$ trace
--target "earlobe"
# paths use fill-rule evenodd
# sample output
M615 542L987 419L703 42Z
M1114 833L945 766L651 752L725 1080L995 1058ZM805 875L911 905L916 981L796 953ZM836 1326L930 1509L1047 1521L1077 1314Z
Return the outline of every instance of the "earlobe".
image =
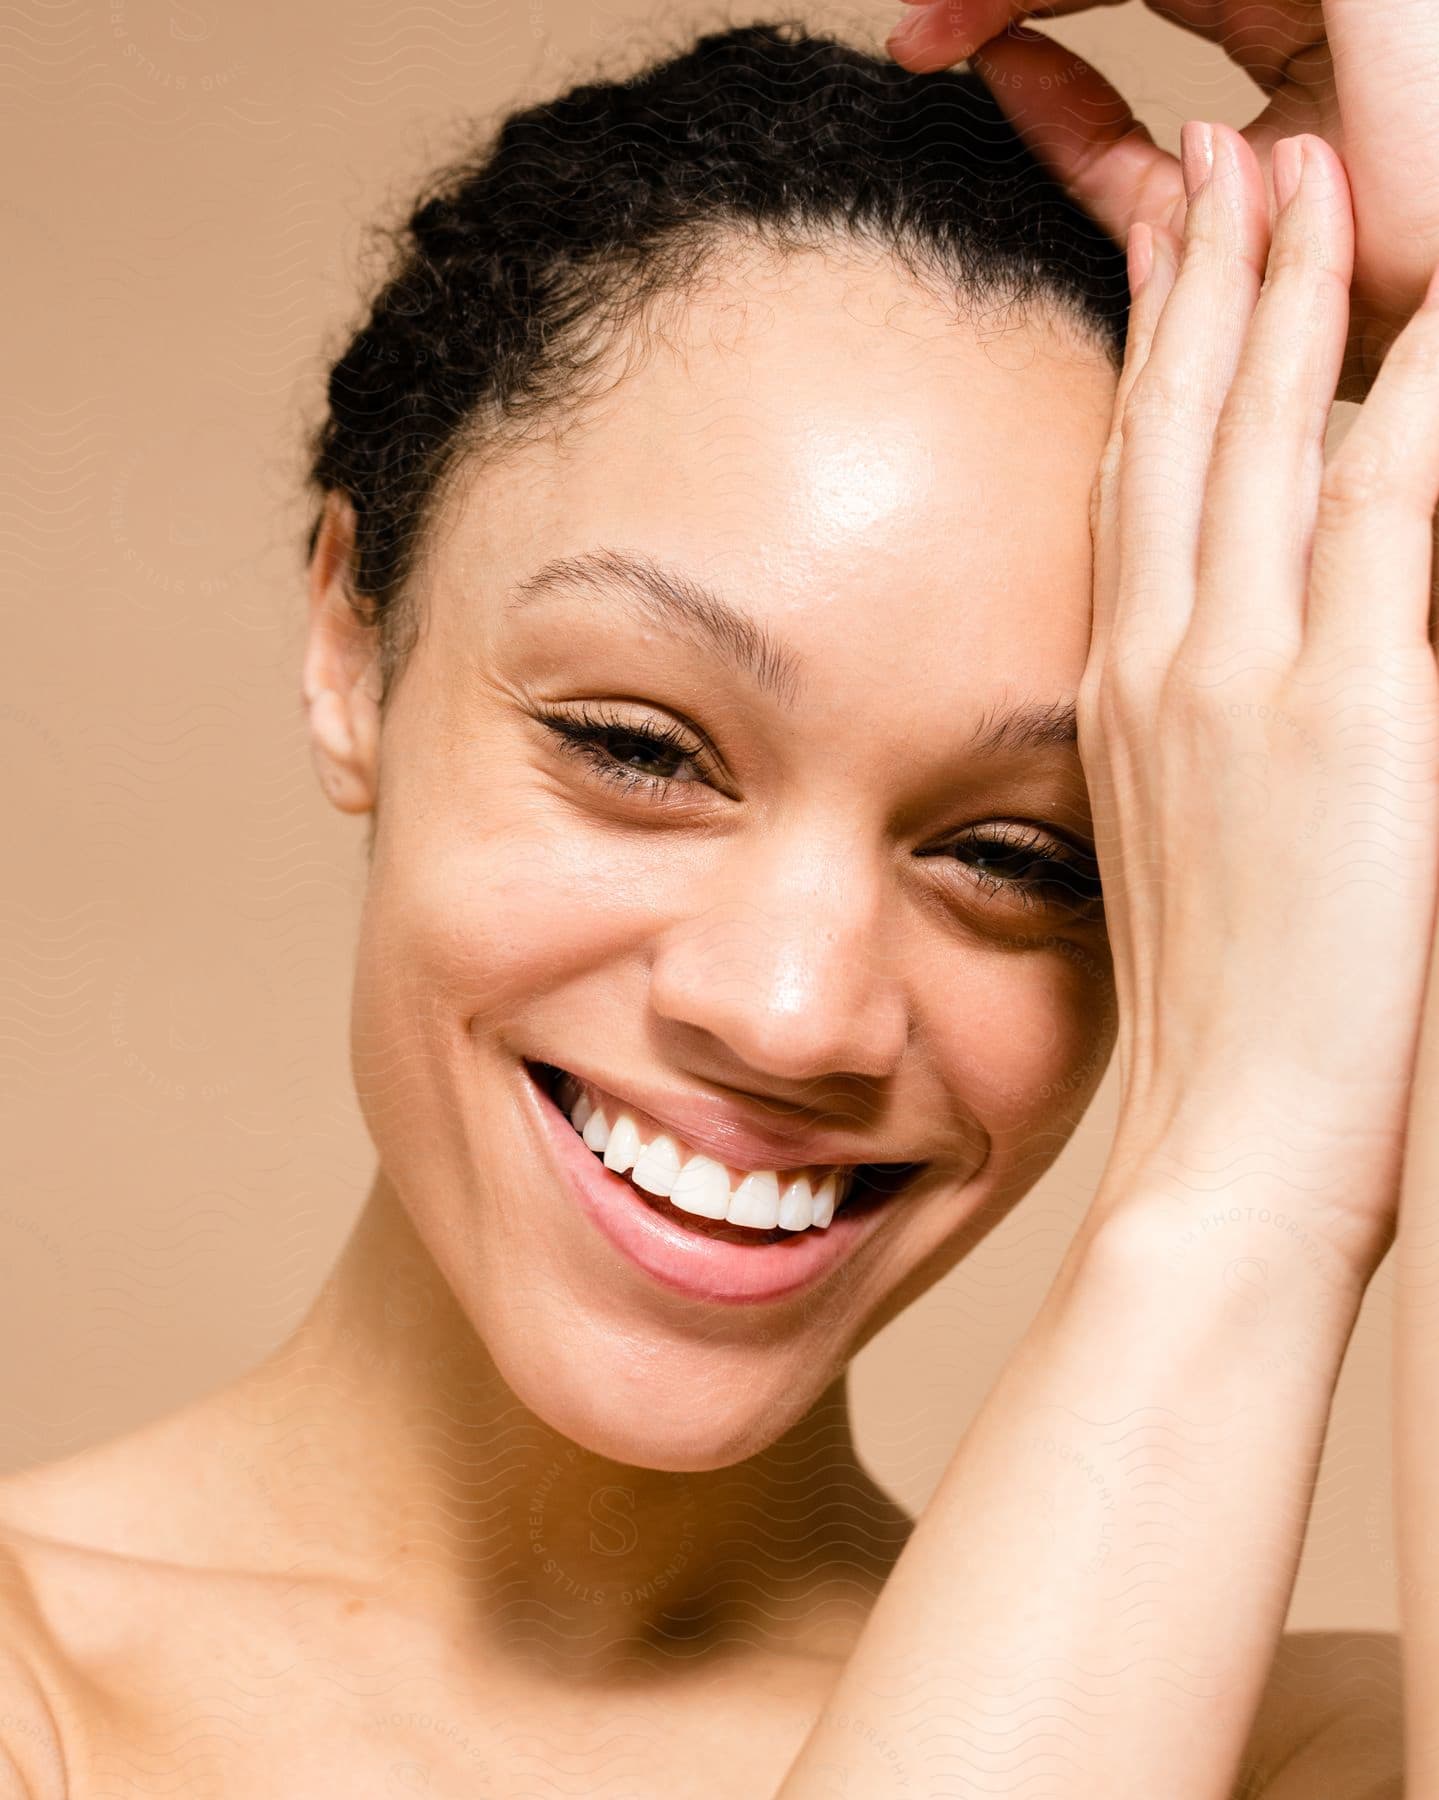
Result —
M307 711L312 757L324 792L337 809L361 814L374 808L378 776L379 725L378 632L356 615L351 595L354 542L354 513L348 501L335 493L327 497L309 568L309 626L302 673L302 699Z

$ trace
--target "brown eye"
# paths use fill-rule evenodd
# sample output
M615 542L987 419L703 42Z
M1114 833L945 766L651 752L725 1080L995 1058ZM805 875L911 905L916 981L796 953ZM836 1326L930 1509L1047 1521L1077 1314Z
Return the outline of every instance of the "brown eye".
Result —
M556 736L565 752L580 758L598 779L618 785L625 792L643 791L649 798L663 800L671 788L693 785L705 776L680 773L686 763L698 763L704 754L701 746L689 744L683 733L671 725L643 725L599 713L583 712L572 716L558 713L540 715L542 723Z
M627 730L615 732L605 732L589 741L591 746L598 745L610 762L639 770L641 765L650 765L651 779L673 780L685 758L685 752L642 730Z
M1097 861L1092 851L1061 841L1028 827L1017 827L1014 835L1001 835L991 830L969 832L936 854L952 854L986 892L1030 907L1049 908L1075 915L1091 914L1102 909L1102 891Z

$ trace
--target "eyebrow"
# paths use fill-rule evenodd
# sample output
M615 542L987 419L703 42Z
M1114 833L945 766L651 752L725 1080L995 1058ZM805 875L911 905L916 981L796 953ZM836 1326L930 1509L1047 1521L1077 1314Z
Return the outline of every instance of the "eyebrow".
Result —
M1050 703L1030 702L1003 709L991 708L978 725L967 746L969 752L980 755L995 755L1008 751L1075 748L1078 742L1076 706L1073 702L1058 700Z
M801 692L802 658L779 643L767 630L697 578L648 556L609 547L549 560L516 585L505 608L514 611L548 595L575 589L597 590L621 599L647 624L696 638L790 709Z
M587 590L619 599L645 623L698 640L790 709L802 691L803 658L711 587L682 570L645 555L613 547L602 547L570 556L550 559L515 585L505 605L506 612L516 611L550 596ZM1077 718L1074 703L1060 700L991 707L981 719L964 748L969 754L996 755L1006 752L1074 747L1077 743Z

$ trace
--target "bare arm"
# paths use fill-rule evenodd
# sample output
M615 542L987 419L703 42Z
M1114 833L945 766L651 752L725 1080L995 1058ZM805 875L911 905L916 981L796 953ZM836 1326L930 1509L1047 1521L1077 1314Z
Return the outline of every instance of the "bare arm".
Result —
M35 1800L34 1792L26 1783L18 1765L0 1742L0 1800Z
M12 1547L0 1539L0 1800L67 1800L68 1790L64 1755L54 1711L39 1669L55 1659L22 1562Z
M1400 1612L1402 1626L1406 1769L1416 1795L1439 1792L1439 1441L1434 1426L1439 1417L1439 955L1432 956L1414 1086L1396 1244L1394 1468ZM1430 620L1431 638L1439 637L1439 515L1434 520L1435 574Z
M1076 1800L1229 1800L1287 1610L1331 1397L1360 1294L1312 1239L1290 1229L1296 1196L1274 1182L1241 1182L1205 1196L1174 1186L1172 1169L1152 1182L1131 1175L1116 1201L1135 1210L1078 1246L965 1439L900 1560L819 1728L779 1792L782 1800L861 1792L876 1799L930 1793L1069 1796ZM852 1771L848 1788L829 1783L833 1764ZM1164 1223L1153 1231L1138 1222L1148 1208Z

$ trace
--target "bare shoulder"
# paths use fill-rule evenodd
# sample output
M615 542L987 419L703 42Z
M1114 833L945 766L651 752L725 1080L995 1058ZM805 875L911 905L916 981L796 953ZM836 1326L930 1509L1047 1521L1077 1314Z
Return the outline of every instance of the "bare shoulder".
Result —
M1261 1702L1247 1752L1244 1779L1234 1800L1398 1800L1403 1793L1403 1718L1399 1637L1383 1632L1337 1631L1287 1633L1281 1640Z
M4 1533L0 1533L0 1800L64 1800L68 1792L64 1752L55 1706L64 1686L63 1660L44 1620L21 1546Z
M130 1683L150 1685L154 1659L145 1655L149 1632L163 1631L167 1642L180 1643L184 1622L199 1620L198 1574L180 1568L176 1576L189 1576L181 1593L166 1586L167 1565L156 1554L163 1546L190 1547L185 1515L179 1507L165 1504L167 1465L151 1452L160 1430L153 1425L55 1460L0 1475L0 1800L61 1800L87 1779L98 1743L112 1753L135 1713ZM194 1484L173 1480L170 1490L183 1497Z

